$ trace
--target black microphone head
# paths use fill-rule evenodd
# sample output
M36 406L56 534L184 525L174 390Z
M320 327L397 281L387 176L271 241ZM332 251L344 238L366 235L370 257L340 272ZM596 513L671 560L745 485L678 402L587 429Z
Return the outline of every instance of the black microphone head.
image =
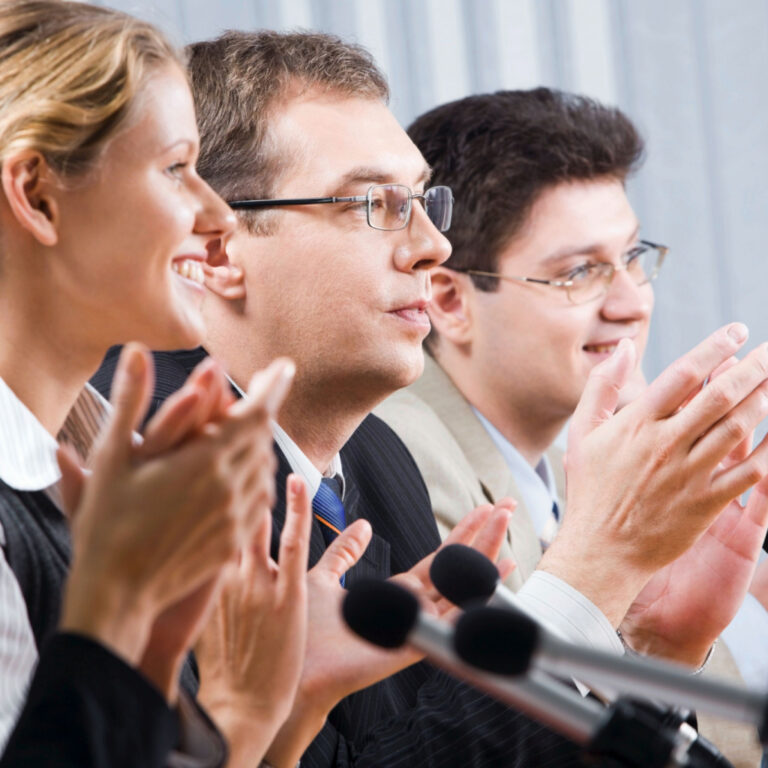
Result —
M485 556L473 548L460 544L451 544L439 550L434 557L430 569L430 577L434 585L441 594L455 604L464 607L475 602L485 602L492 596L499 582L499 573L495 565Z
M455 651L463 661L476 667L497 674L510 676L523 674L529 669L533 655L539 643L540 631L537 623L520 611L484 606L479 606L467 610L458 620L453 637Z
M406 644L408 635L416 625L420 609L418 600L415 596L402 587L387 581L371 579L363 579L352 584L349 588L342 605L342 614L348 626L357 634L366 640L376 645L387 648L395 648Z

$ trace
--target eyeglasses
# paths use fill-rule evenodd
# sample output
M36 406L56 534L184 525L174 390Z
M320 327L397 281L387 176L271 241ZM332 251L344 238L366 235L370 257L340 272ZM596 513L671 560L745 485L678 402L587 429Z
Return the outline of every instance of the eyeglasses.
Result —
M603 262L581 264L570 270L563 280L554 280L508 275L471 269L456 268L454 271L472 275L497 278L503 280L541 284L565 289L569 300L575 304L582 304L599 298L607 292L617 271L625 271L639 287L656 279L669 249L667 246L656 244L644 240L622 255L622 265L618 267L611 263Z
M282 199L236 200L228 203L232 209L257 209L278 206L286 206L343 203L365 203L367 207L367 224L374 229L392 231L405 229L409 224L414 199L421 200L428 217L439 231L444 232L450 228L454 200L451 189L446 186L434 186L421 194L413 193L407 186L398 184L372 185L365 195L340 197Z

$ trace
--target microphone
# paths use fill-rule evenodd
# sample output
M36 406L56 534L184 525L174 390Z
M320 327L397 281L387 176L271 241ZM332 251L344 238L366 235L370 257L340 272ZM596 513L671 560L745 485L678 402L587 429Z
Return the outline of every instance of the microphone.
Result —
M430 579L440 594L459 607L466 608L471 605L480 602L501 608L512 607L525 613L538 622L542 620L530 612L518 599L514 592L505 586L499 577L499 573L494 563L481 553L471 547L460 544L453 544L442 547L435 555L430 568ZM561 635L555 628L549 630Z
M671 705L681 704L732 720L757 725L762 743L768 743L768 702L764 696L744 688L717 681L695 677L684 667L655 659L622 657L582 647L561 639L542 625L521 606L514 593L501 583L496 566L481 553L465 545L455 544L444 547L435 554L430 570L430 577L440 593L452 602L465 607L481 601L502 610L496 618L486 620L498 623L497 630L503 633L503 640L499 635L495 665L489 670L501 674L505 665L519 666L524 657L534 655L525 644L532 641L538 650L534 662L553 674L575 678L631 695L659 700ZM523 654L512 662L508 657L513 654ZM477 621L483 623L484 619L472 619L470 625ZM471 654L473 649L464 647Z
M457 622L454 638L455 650L461 659L483 670L506 676L521 675L521 668L545 670L551 674L575 677L608 686L630 695L657 699L669 704L684 704L720 717L756 725L762 744L768 744L768 700L765 695L729 683L692 676L686 668L672 663L644 658L621 657L572 644L555 637L545 631L526 615L514 609L482 606L468 609Z
M585 699L568 687L535 670L526 678L515 679L503 678L466 663L454 651L453 629L450 625L421 611L416 597L400 586L386 581L361 579L349 587L342 605L343 618L354 632L371 643L390 649L409 644L424 653L431 662L558 732L593 753L616 758L631 766L696 766L715 765L730 766L728 762L694 762L696 733L686 722L672 728L659 727L659 720L626 700L618 700L607 710L592 699ZM519 675L528 665L528 659L521 659L519 666L507 660L505 668Z

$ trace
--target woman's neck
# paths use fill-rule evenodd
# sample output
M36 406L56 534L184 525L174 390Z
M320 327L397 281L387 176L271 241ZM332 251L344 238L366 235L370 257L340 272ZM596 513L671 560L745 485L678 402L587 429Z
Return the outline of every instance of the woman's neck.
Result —
M75 337L67 334L36 317L33 322L18 322L18 313L10 313L0 332L0 376L15 394L54 438L59 432L85 383L98 366L105 350L86 352L73 346L72 342Z

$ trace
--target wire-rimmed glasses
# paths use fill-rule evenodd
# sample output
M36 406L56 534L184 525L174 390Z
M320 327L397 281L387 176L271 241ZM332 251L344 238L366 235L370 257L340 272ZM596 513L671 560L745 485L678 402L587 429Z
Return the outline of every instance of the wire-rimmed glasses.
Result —
M367 207L367 224L374 229L392 231L401 230L407 227L410 220L413 199L422 201L429 219L441 233L447 231L450 226L454 201L451 189L446 186L437 186L429 188L423 193L413 193L407 186L399 184L371 185L365 195L315 198L234 200L228 203L232 209L257 209L278 206L308 205L338 203L365 203Z
M454 268L454 271L472 275L497 278L502 280L540 284L565 289L569 300L575 304L582 304L599 298L607 292L616 271L626 271L637 285L643 285L655 280L669 251L669 247L641 239L638 244L622 255L622 265L617 266L609 262L597 262L578 265L568 272L563 279L547 279L509 275L465 268Z

